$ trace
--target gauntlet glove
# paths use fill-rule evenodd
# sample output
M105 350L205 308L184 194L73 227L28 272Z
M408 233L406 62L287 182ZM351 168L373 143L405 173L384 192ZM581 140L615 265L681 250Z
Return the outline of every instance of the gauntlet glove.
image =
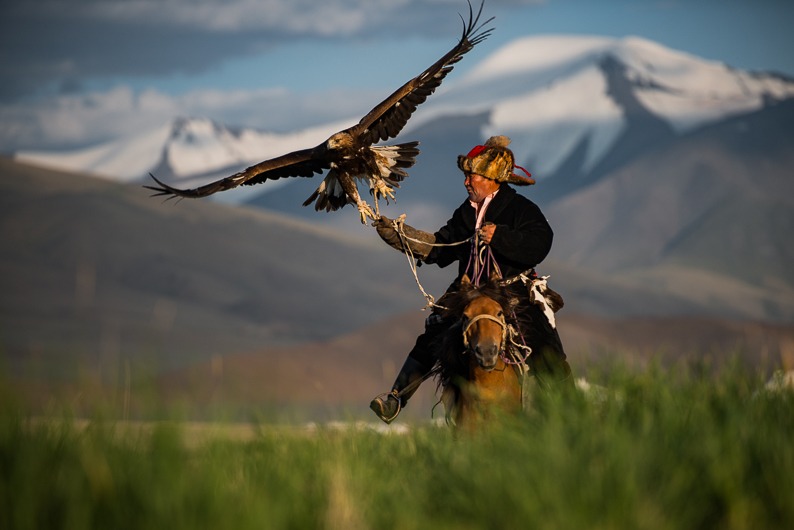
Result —
M432 244L436 242L433 234L416 229L406 224L403 224L403 231L407 239L405 241L416 258L422 260L426 259L432 249ZM400 236L394 228L391 219L382 216L372 223L381 238L392 247L401 252L405 251Z

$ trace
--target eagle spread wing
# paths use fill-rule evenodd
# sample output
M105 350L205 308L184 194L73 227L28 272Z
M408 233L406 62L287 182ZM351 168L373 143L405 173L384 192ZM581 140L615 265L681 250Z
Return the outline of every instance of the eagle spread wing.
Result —
M408 175L404 169L412 166L418 153L417 142L391 147L371 147L377 142L395 137L404 127L416 108L431 95L458 61L477 44L489 36L493 28L483 29L494 17L479 23L484 4L484 0L475 14L469 0L469 20L465 21L462 36L454 47L426 70L406 83L375 107L354 126L334 134L323 143L313 148L295 151L257 164L223 179L192 189L180 189L167 185L151 175L157 186L143 186L155 192L152 196L199 198L242 185L251 185L286 177L310 177L331 168L323 182L304 205L317 198L315 209L335 210L349 203L356 203L363 223L366 216L375 218L374 211L359 197L354 178L367 178L371 192L375 198L376 211L378 197L394 198L394 187ZM385 152L392 148L394 153Z
M150 174L151 178L160 186L144 186L156 192L153 196L168 196L168 198L180 197L195 198L204 197L220 191L225 191L241 185L251 185L264 182L266 180L274 180L284 177L310 177L330 168L330 160L313 155L318 148L296 151L271 159L259 163L249 167L244 170L222 179L193 189L180 189L169 186Z
M483 0L475 17L470 1L468 23L464 22L464 30L458 43L447 53L423 72L406 83L368 113L353 129L357 129L362 140L372 143L393 138L401 131L416 108L430 96L441 83L457 62L477 44L487 38L494 28L482 29L495 18L491 17L480 25L479 21L484 5Z

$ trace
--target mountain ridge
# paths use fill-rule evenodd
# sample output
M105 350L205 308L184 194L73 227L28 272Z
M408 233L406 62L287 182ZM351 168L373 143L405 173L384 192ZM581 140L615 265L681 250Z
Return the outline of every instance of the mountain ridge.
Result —
M86 340L93 345L87 351L106 348L93 340L104 336L112 356L135 356L154 351L168 351L172 342L197 356L254 348L257 344L276 344L329 337L397 312L424 305L420 293L404 288L409 276L401 257L371 236L366 240L274 213L204 202L167 203L151 199L143 188L29 166L1 159L0 231L4 249L0 259L2 289L0 347L16 356L32 350L85 349ZM430 272L423 277L429 288L440 289L441 275ZM344 311L329 311L335 298ZM44 332L37 331L37 322L46 323ZM337 254L345 259L324 259ZM313 299L316 292L323 302Z
M526 37L505 45L484 58L461 79L453 78L412 118L401 137L413 136L420 128L442 116L468 116L489 110L490 122L479 132L481 138L494 134L505 134L513 138L513 149L520 161L532 161L540 176L549 179L578 142L590 134L590 166L596 163L624 126L620 106L614 106L605 92L609 71L604 72L601 63L620 64L641 105L680 132L737 114L760 108L766 101L794 98L794 81L771 74L746 72L670 49L638 37L615 38L578 36ZM193 119L177 118L147 134L67 153L17 152L16 158L76 171L96 172L114 179L142 180L156 168L160 177L174 177L177 184L187 184L199 178L208 180L270 157L321 143L332 133L359 120L353 117L284 134L222 125L204 118ZM135 155L124 152L124 145L139 144ZM545 139L558 139L555 145Z
M794 83L768 74L752 74L677 52L643 40L603 38L594 43L567 38L568 56L550 58L543 67L548 77L534 80L529 90L518 82L539 70L515 71L514 53L497 51L479 64L501 63L516 74L497 84L495 92L474 97L494 76L475 69L429 100L401 135L419 138L421 152L411 174L398 191L396 204L383 205L382 211L391 218L406 212L409 225L433 232L466 197L454 159L492 132L511 135L518 162L536 175L538 185L519 190L541 206L556 232L554 249L543 267L576 286L570 295L594 312L604 299L624 305L604 309L610 314L692 311L788 321L794 313L788 270L794 265L787 239L793 222L783 189L790 189L792 130L794 119ZM289 179L270 186L254 186L213 196L222 202L239 202L289 214L353 237L371 237L371 229L361 226L350 208L328 214L299 206L318 184L317 179ZM197 181L186 168L209 168L208 159L225 171L227 148L215 142L219 134L228 140L249 134L204 120L185 120L169 131L175 141L166 152L156 152L185 184ZM342 126L339 122L289 134L251 133L247 145L265 159L261 143L273 154L317 143ZM583 274L614 289L600 288L593 297ZM735 296L740 292L752 301L745 310ZM543 60L543 45L528 62ZM529 47L543 41L528 39L520 45ZM631 292L642 293L641 301L631 299ZM683 278L681 282L669 282L670 274Z

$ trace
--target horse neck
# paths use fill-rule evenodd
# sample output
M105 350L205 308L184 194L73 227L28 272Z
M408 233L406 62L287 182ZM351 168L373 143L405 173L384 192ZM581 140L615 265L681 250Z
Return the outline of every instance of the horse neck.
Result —
M514 368L506 363L500 358L497 362L497 366L491 371L484 370L474 361L469 362L469 372L466 382L462 385L457 384L456 399L454 406L455 423L465 430L474 430L489 413L485 411L490 407L497 406L506 411L515 411L520 410L522 400L521 395L522 391L520 380Z

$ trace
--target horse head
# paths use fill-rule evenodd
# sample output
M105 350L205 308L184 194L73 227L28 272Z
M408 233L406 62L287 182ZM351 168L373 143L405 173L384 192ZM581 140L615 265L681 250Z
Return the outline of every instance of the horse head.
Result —
M475 286L467 276L462 277L457 290L447 292L438 302L443 308L442 316L446 322L454 322L438 340L438 379L442 392L442 398L449 420L459 427L469 428L490 415L490 409L519 410L522 402L522 388L519 371L510 367L509 354L510 343L508 323L512 318L517 301L497 275L492 275L486 284Z
M492 371L497 365L498 358L504 351L507 330L504 309L500 303L493 298L483 294L477 293L464 307L461 318L464 347L474 356L479 366L486 371ZM471 283L468 276L464 276L461 280L461 289L468 291L476 289Z

